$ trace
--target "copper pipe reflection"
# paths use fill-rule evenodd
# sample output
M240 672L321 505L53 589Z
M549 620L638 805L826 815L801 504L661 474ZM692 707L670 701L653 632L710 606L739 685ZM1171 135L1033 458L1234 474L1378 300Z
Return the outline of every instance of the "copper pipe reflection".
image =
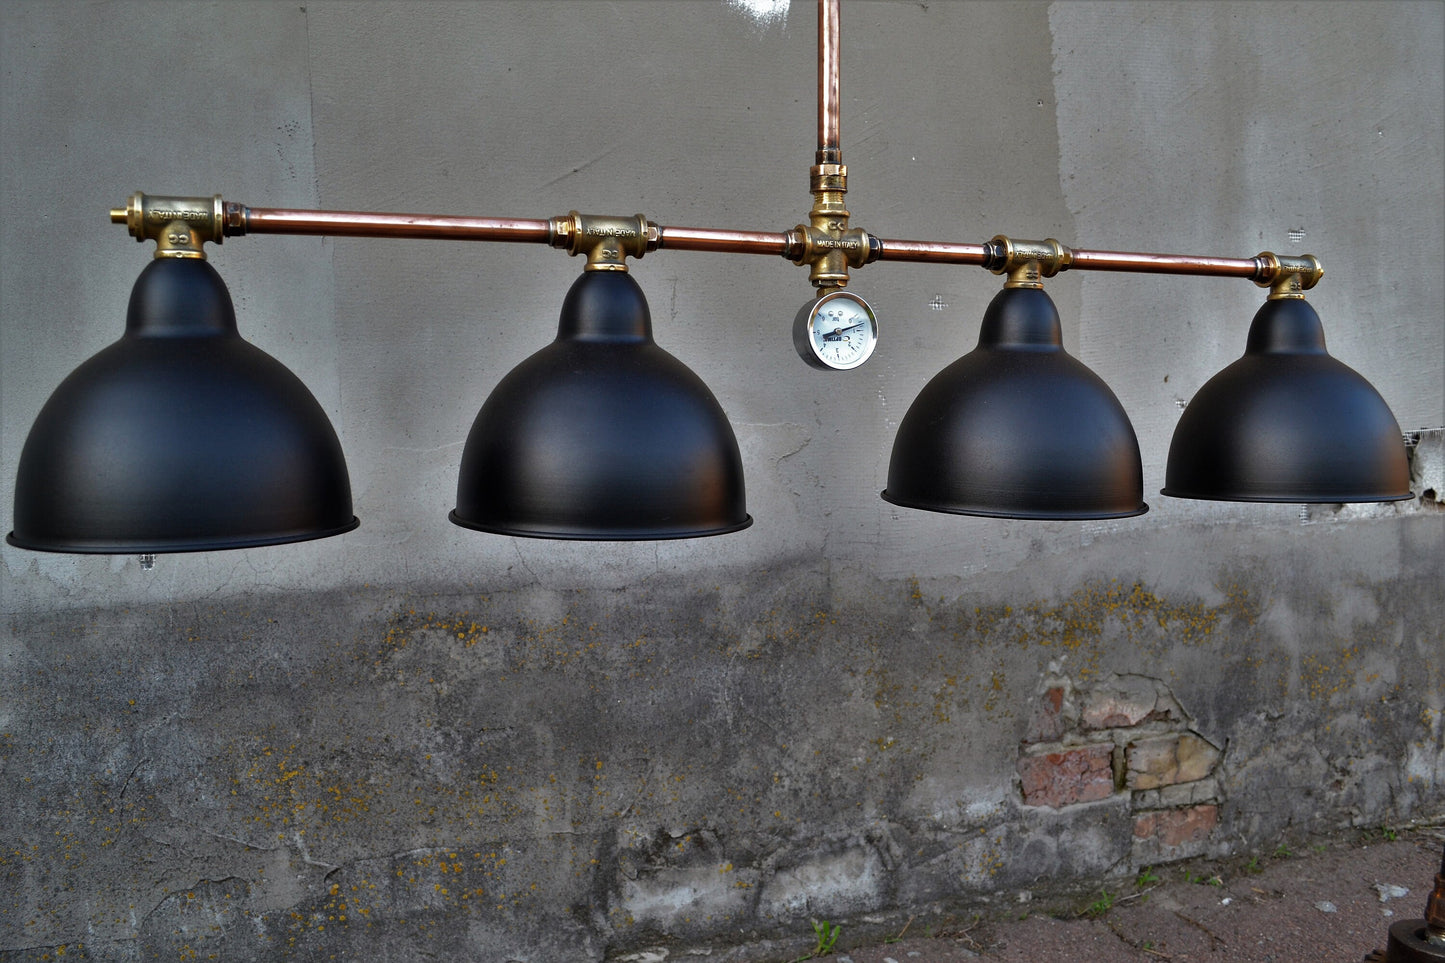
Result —
M818 152L817 163L841 163L840 115L839 96L840 46L839 0L818 0Z
M551 222L547 220L335 211L319 211L261 208L248 208L244 216L244 233L257 233L367 237L549 243L551 236Z

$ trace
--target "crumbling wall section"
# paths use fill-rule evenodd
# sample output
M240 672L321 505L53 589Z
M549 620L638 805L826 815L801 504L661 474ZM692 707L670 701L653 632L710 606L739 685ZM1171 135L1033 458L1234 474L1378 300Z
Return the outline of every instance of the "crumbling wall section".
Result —
M6 619L0 734L0 954L21 961L84 951L80 958L411 959L598 960L799 935L812 917L843 921L854 930L1102 878L1186 855L1269 848L1312 832L1438 815L1445 780L1440 579L1445 517L1419 516L1258 536L1236 531L1241 553L1197 568L1159 561L1173 541L1162 534L1134 545L1159 576L1126 575L1124 556L1099 546L1036 564L1029 579L976 577L945 593L915 581L885 582L804 565L701 585L689 580L616 591L373 591L97 612L31 613ZM1332 556L1329 541L1343 534L1361 558L1394 558L1389 572Z

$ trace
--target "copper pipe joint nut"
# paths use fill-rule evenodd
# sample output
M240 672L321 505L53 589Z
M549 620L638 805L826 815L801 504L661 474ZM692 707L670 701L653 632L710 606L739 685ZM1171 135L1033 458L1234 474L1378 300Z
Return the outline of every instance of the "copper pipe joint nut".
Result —
M847 193L847 166L840 163L817 164L810 168L810 192L816 194L823 192L830 192Z

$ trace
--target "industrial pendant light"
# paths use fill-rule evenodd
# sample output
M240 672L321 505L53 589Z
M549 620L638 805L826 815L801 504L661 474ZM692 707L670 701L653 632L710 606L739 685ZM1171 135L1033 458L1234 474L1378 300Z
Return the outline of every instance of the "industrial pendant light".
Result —
M1408 461L1400 427L1382 397L1361 375L1328 354L1318 313L1295 291L1272 293L1251 324L1245 354L1205 383L1184 410L1171 441L1163 495L1198 499L1302 503L1377 502L1410 497Z
M1148 510L1142 499L1142 468L1138 442L1125 411L1104 382L1063 349L1058 311L1034 275L1032 280L1010 284L992 300L984 316L977 348L936 375L923 389L902 420L893 447L884 499L897 505L939 512L1028 519L1084 519L1134 516Z
M588 270L573 284L564 301L556 340L517 366L496 386L476 417L463 450L453 522L467 528L506 535L583 540L642 540L697 537L735 532L749 526L740 453L729 422L709 389L692 371L653 342L649 310L640 287L624 269Z
M256 233L540 244L587 256L587 269L565 298L557 340L509 373L478 412L463 452L453 522L466 528L527 537L614 540L686 538L737 531L749 525L737 442L716 400L695 374L652 342L649 309L625 262L659 250L778 256L807 269L819 293L795 318L794 342L807 363L828 370L853 371L872 355L880 320L866 300L844 292L852 269L887 261L977 266L1009 277L985 315L977 347L926 384L898 428L883 497L894 504L938 512L1035 519L1119 518L1145 513L1139 445L1123 407L1100 379L1063 350L1058 314L1041 281L1066 269L1241 278L1273 289L1254 324L1245 357L1208 382L1185 411L1171 445L1164 494L1190 498L1283 501L1376 501L1409 497L1405 452L1398 426L1374 388L1326 354L1318 319L1300 297L1324 272L1313 255L1239 258L1069 248L1055 239L1023 240L1000 235L983 244L885 238L851 224L840 135L838 0L818 0L818 136L807 221L782 232L667 226L642 216L571 213L546 219L251 207L214 197L133 196L110 216L139 241L156 241L158 261L137 282L125 338L78 369L45 406L21 455L11 544L53 551L147 553L240 547L332 535L354 527L346 471L334 433L311 395L281 365L238 339L226 289L201 259L203 244Z
M131 293L124 336L74 370L41 409L22 450L17 475L11 544L27 549L75 553L148 554L243 548L337 535L355 528L348 475L337 436L317 401L287 367L239 337L230 295L216 271L197 255L157 257L141 274Z

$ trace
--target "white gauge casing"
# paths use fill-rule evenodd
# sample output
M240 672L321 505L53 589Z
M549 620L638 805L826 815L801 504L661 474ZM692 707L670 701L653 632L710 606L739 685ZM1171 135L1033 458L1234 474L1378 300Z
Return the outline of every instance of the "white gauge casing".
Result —
M878 339L878 325L876 315L870 305L860 296L843 290L835 290L804 304L795 318L793 329L794 346L801 358L811 366L825 370L848 370L862 365L872 354Z

